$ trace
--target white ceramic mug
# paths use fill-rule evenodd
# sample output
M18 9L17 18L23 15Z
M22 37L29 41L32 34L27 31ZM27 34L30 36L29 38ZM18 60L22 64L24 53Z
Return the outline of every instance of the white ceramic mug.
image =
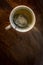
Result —
M20 32L26 32L30 30L34 27L36 19L35 15L33 11L30 7L23 5L18 5L20 6L16 6L11 12L9 17L10 25L6 26L5 29L8 30L12 27L14 27L12 28ZM32 21L31 25L26 28L22 29L16 26L13 21L13 16L16 11L17 10L21 8L29 9L27 10L30 11L32 15Z

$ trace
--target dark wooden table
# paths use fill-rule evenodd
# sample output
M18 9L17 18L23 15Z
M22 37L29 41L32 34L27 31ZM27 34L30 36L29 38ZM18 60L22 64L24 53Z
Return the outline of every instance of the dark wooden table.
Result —
M0 0L0 65L43 65L43 0ZM36 16L36 24L34 28L32 30L25 33L22 33L18 32L12 28L9 30L5 30L5 28L8 24L9 26L9 15L12 9L16 6L18 5L26 5L32 8Z

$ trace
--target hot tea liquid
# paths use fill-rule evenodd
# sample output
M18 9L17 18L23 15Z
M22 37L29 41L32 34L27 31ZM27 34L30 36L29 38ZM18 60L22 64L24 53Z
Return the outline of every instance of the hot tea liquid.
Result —
M29 10L22 8L17 10L16 10L13 16L13 21L16 26L20 28L25 28L29 27L32 23L32 14Z

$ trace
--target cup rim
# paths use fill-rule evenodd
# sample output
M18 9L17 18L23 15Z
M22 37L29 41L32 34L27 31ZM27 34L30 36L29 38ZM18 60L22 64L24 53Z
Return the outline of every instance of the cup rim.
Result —
M31 8L25 5L20 5L18 6L17 6L14 8L13 9L11 12L9 17L10 23L13 28L14 29L20 32L25 32L29 31L34 27L36 20L35 14ZM13 22L12 18L15 11L19 8L22 8L20 7L26 8L31 11L33 18L32 25L31 23L30 27L28 27L25 29L18 28Z

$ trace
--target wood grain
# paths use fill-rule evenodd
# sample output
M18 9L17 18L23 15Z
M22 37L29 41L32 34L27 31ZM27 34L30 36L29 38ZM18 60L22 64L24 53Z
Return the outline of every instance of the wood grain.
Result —
M0 0L0 65L43 65L43 2L42 4L43 0ZM16 6L18 6L19 5L26 5L32 8L36 16L36 24L34 28L32 30L25 33L22 33L18 32L12 28L9 30L5 30L5 27L10 24L9 21L9 16L12 9Z

